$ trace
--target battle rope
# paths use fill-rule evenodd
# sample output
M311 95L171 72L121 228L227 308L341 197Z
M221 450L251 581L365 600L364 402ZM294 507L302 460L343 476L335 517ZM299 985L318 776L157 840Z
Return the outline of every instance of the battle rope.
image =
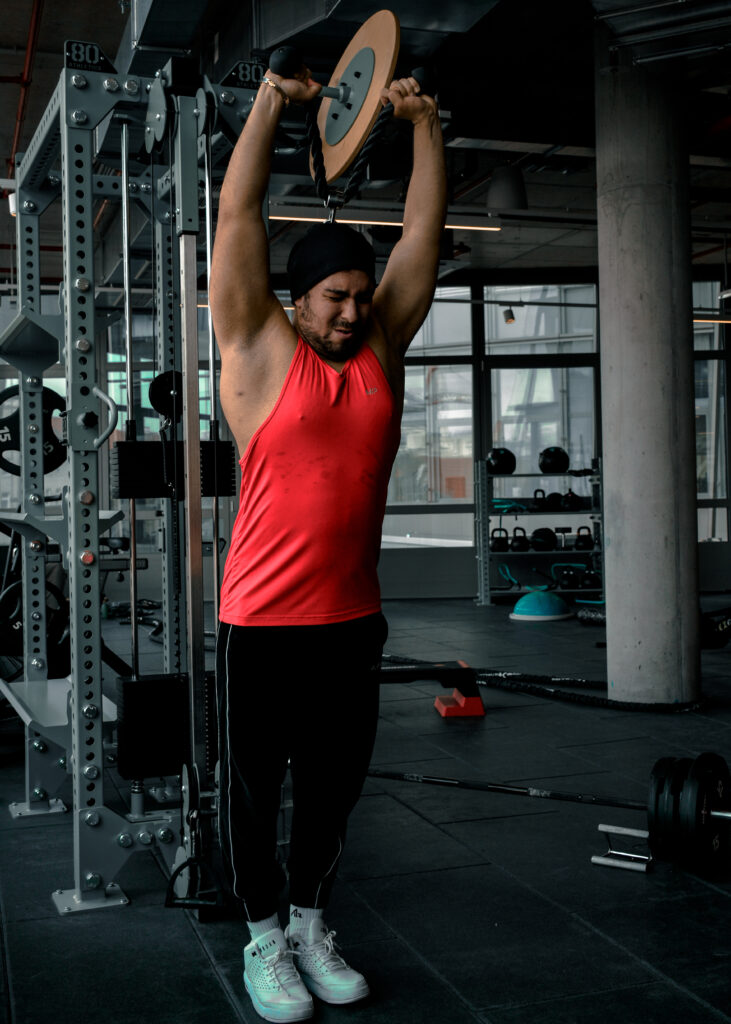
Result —
M381 111L368 137L352 167L349 178L343 190L333 190L326 180L326 174L322 152L322 142L317 121L318 112L321 101L317 100L307 106L306 119L307 138L312 159L316 194L331 211L347 204L357 193L365 178L373 149L380 141L390 121L393 108L390 104Z
M637 702L621 701L589 694L572 692L561 687L575 687L585 689L605 689L606 682L567 677L543 676L512 672L505 672L486 669L475 669L475 677L478 685L534 695L544 698L589 706L626 711L646 711L660 713L674 713L700 710L706 702L702 701L666 704L662 703ZM391 665L406 664L423 664L427 666L432 663L385 654L384 661Z

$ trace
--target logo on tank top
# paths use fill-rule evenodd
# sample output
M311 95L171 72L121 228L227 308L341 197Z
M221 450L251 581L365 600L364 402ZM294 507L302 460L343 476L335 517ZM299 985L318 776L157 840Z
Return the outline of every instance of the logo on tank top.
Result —
M378 391L378 387L374 386L375 387L367 388L365 392L366 394L367 395L373 395L377 393Z

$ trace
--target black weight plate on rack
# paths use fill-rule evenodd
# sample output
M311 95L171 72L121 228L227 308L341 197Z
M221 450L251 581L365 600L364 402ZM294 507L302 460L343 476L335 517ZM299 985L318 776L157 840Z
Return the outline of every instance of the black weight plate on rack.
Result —
M659 855L662 845L658 833L659 829L658 824L659 813L658 808L659 800L672 769L677 759L669 756L658 760L652 769L648 793L647 818L650 848L655 855Z
M66 408L65 399L50 388L44 386L41 393L43 444L42 458L44 474L50 473L61 466L67 457L67 448L62 439L54 433L52 420L55 413L62 414ZM8 416L0 417L0 468L18 477L21 472L20 463L9 460L5 455L5 451L20 452L21 445L20 436L20 411L17 405L20 389L17 384L0 392L0 409L7 401L14 400L17 407Z
M679 828L680 852L683 862L702 873L710 873L727 863L729 851L729 821L712 817L711 810L728 810L731 793L731 776L725 760L719 755L712 753L703 753L693 762L679 798Z
M17 580L8 586L0 595L0 649L5 657L22 657L24 653L23 589L22 580ZM46 627L47 649L49 657L52 650L61 642L69 620L69 607L68 600L59 588L46 580Z
M691 758L680 758L675 761L658 800L657 855L676 860L678 850L679 829L678 818L679 796L685 780L693 762Z

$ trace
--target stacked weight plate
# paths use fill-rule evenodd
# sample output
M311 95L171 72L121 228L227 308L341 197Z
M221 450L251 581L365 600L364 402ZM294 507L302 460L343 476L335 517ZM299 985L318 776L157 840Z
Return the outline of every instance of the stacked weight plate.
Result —
M694 760L687 758L662 758L653 766L648 797L648 826L650 847L655 857L674 861L704 874L712 874L728 866L730 840L729 819L713 813L731 811L731 775L724 759L716 753L704 753Z

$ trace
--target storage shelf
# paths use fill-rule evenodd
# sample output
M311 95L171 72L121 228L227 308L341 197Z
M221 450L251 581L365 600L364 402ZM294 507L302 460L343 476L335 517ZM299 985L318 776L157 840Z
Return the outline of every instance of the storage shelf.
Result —
M567 515L588 515L592 518L599 520L601 514L597 511L590 508L584 509L550 509L510 508L503 510L490 510L488 514L490 518L496 517L509 516L540 515L540 516ZM520 499L515 499L516 504L520 504Z
M574 589L560 588L549 588L545 591L542 591L537 588L524 587L512 589L504 589L492 587L490 592L495 596L501 596L520 595L537 592L549 592L561 595L580 595L597 594L602 592L602 588L578 588Z
M593 471L586 473L582 471L569 471L562 473L544 473L540 472L528 473L494 474L488 473L488 479L524 479L568 477L572 479L585 479L598 481L600 475Z
M525 575L531 560L547 574L550 567L564 563L575 564L578 572L598 572L601 580L601 565L603 561L601 479L600 469L568 470L562 473L533 472L529 473L489 474L481 464L476 475L476 492L478 499L478 525L481 541L479 603L491 603L492 599L516 597L536 591L535 585L492 586L491 579L500 575L502 583L513 575L506 565L502 573L496 572L499 562L512 564L517 575ZM575 494L579 507L546 507L545 500L535 497L535 493L560 494L561 499L578 487L577 480L586 480L589 494ZM527 550L491 551L490 546L494 534L509 545L513 537L515 521L531 519L540 521L536 523L523 522L517 534L529 541ZM495 490L505 490L498 482L507 480L536 481L534 495L496 497ZM539 527L553 530L560 545L553 549L536 549L530 546L531 532ZM557 593L593 601L603 594L603 584L595 588L554 588ZM572 546L577 536L595 541L591 548L576 548ZM542 485L538 482L552 480L556 482Z
M590 550L586 549L563 549L541 550L531 549L523 551L516 551L512 550L502 551L490 551L490 555L547 555L552 556L563 555L582 556L586 557L596 553L601 553L601 549L596 547Z

